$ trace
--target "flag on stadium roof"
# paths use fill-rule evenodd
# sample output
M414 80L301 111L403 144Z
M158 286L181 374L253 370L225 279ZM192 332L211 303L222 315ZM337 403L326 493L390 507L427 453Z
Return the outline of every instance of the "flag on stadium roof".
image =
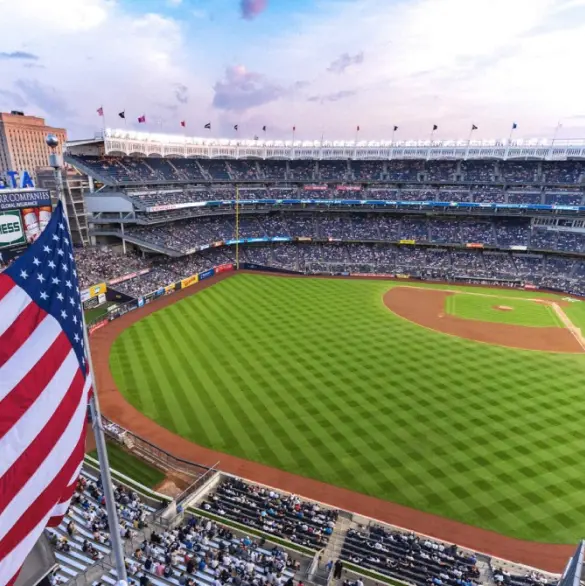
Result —
M357 132L361 131L360 130L360 126L358 125L356 129Z
M146 119L145 115L141 115L143 116L138 117L138 123L146 123Z
M512 125L512 129L514 130L517 129L517 125L518 127L517 123L514 122Z
M123 112L119 112L119 114L118 114L120 118L125 119L125 111L121 111Z
M433 126L433 131L435 131L439 128L438 127L435 123Z
M393 131L397 131L399 127L395 125L393 128Z
M102 108L101 106L97 109L97 113L99 116L103 116L104 114L103 106Z
M265 124L262 128L262 129L265 133L267 129L267 127Z
M211 129L211 123L206 123L208 124L205 124L204 128L207 129Z
M186 127L186 121L181 121L180 123L181 127Z
M472 124L472 128L471 130L473 131L478 129L478 127L474 124Z
M296 130L296 126L293 126L293 132L297 131Z
M238 131L238 124L234 125L234 130L237 131Z
M85 423L89 396L92 384L84 342L81 300L70 235L60 202L45 229L27 251L0 275L0 397L2 402L0 424L0 578L2 584L13 583L25 559L46 527L59 525L68 508L83 461L85 442Z

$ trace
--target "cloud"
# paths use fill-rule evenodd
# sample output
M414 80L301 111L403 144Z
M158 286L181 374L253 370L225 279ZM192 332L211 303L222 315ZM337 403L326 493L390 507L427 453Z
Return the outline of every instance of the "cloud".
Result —
M222 110L243 111L275 101L286 95L288 90L282 86L267 79L259 73L247 71L244 66L240 65L227 68L223 79L214 85L213 107Z
M312 102L317 102L321 103L328 102L336 102L356 95L358 91L354 90L342 90L337 92L324 95L316 96L312 96L307 99L307 101Z
M0 108L6 110L10 110L14 108L23 108L27 106L27 102L23 99L21 95L15 92L7 90L0 90Z
M50 116L61 119L66 119L73 115L73 111L64 98L59 94L55 88L43 85L35 80L25 80L21 79L16 81L15 85L24 95L30 104L39 108L45 112Z
M188 96L189 91L188 87L183 84L177 83L179 84L175 84L175 96L177 101L182 104L187 104L189 101L189 94Z
M242 19L251 20L255 18L266 9L267 5L267 0L240 0L240 7Z
M36 61L40 58L36 55L28 52L20 51L15 51L11 52L0 52L0 59L5 60L21 60Z
M328 72L339 74L344 73L347 68L353 65L358 65L364 63L364 55L363 51L362 51L354 55L350 55L349 53L344 53L332 62L327 69Z

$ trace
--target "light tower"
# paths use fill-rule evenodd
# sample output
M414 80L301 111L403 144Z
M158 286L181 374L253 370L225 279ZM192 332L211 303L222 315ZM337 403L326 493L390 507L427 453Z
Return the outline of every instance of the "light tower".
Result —
M62 156L56 150L59 145L59 138L54 134L51 133L46 136L46 144L51 150L49 157L49 165L53 168L56 190L58 199L62 202L65 216L68 221L68 212L65 200L64 193L62 176L62 172L61 172L63 164Z

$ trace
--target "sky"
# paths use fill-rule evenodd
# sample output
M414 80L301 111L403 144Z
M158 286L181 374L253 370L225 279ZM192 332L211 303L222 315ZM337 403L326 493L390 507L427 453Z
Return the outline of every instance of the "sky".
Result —
M297 139L358 140L390 139L396 124L396 140L428 140L433 124L437 124L436 139L467 139L474 124L473 139L507 138L515 121L517 138L585 138L585 0L0 0L0 16L4 24L0 40L0 111L20 110L45 117L50 124L67 128L71 139L91 137L104 126L207 137L290 139L295 125ZM117 116L125 110L126 122ZM136 121L144 114L146 125ZM96 113L103 106L104 118Z

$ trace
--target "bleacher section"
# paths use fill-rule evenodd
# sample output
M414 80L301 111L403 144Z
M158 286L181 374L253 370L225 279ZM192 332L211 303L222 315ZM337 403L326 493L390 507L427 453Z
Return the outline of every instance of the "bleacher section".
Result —
M393 531L380 526L371 526L359 531L351 528L348 532L341 553L341 558L353 564L422 586L427 584L457 586L471 586L478 584L479 572L476 566L477 559L472 555L459 552L457 547L417 536L412 533Z
M260 530L276 536L313 549L320 549L326 545L335 525L338 514L335 510L323 508L314 503L309 503L294 495L282 494L270 489L245 483L237 479L226 479L206 501L202 506L203 510L209 511L217 515Z

